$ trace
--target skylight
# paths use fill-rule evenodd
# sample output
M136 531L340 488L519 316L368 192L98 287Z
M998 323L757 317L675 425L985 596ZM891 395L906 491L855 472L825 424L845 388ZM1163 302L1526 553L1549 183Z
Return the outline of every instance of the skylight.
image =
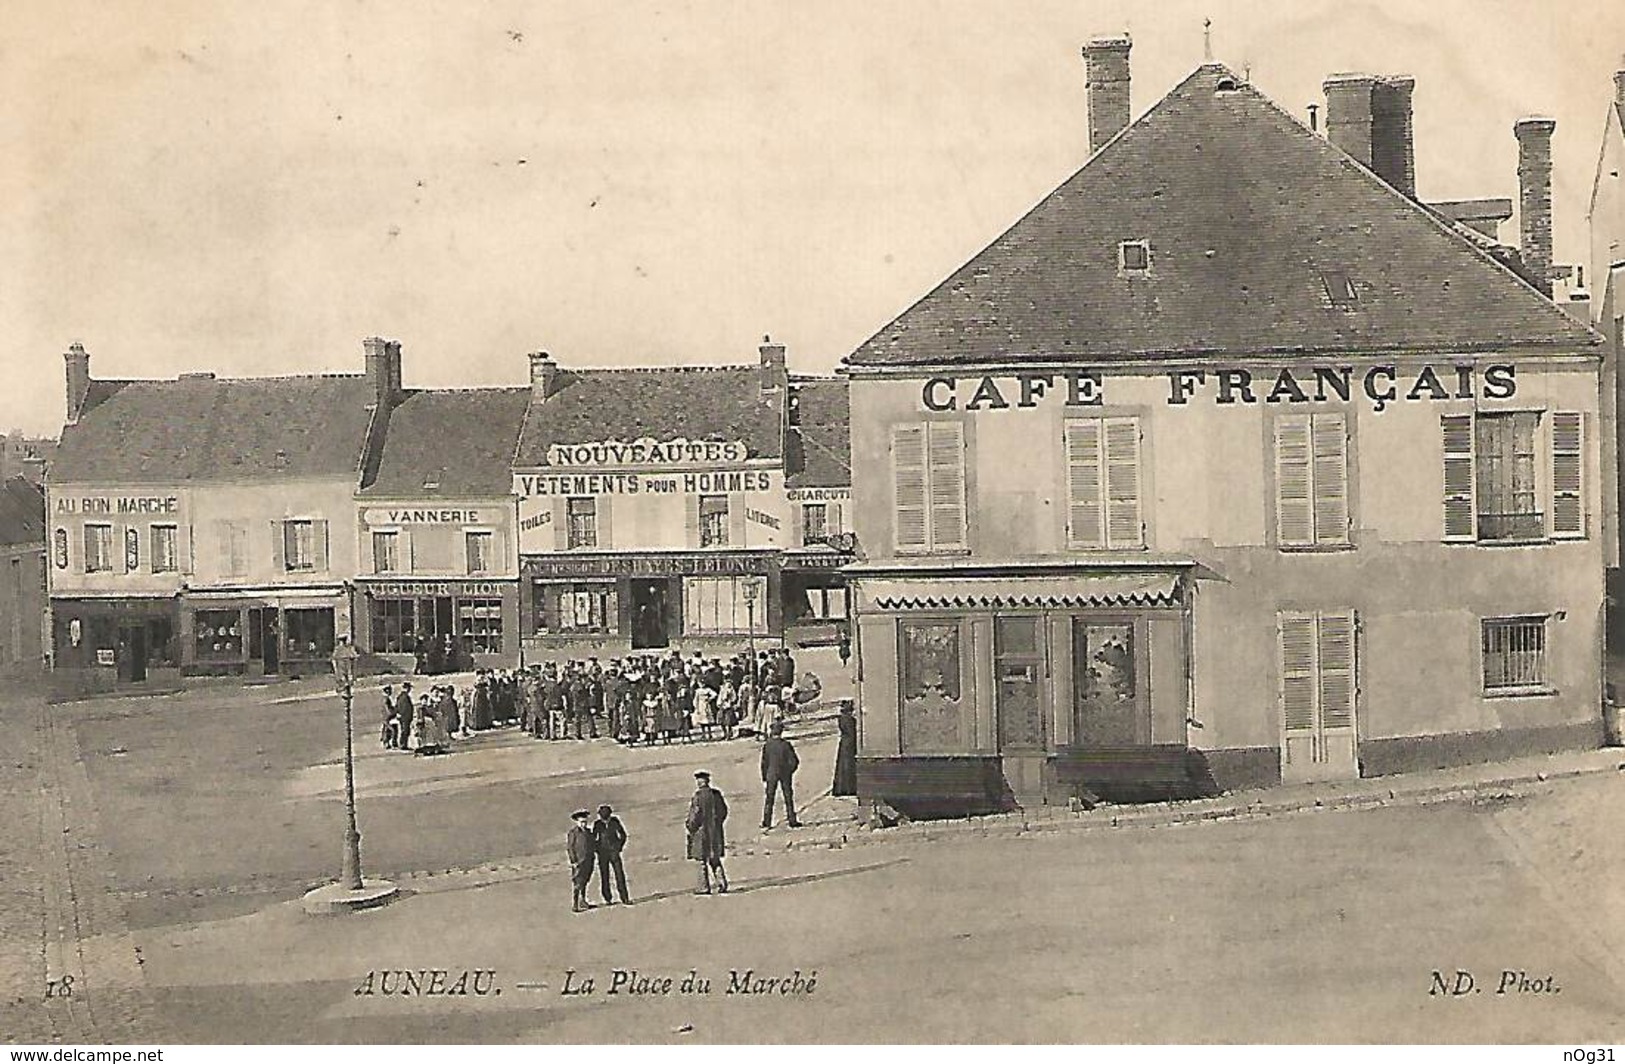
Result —
M1343 271L1328 270L1321 273L1323 283L1329 302L1334 308L1353 309L1358 305L1358 294L1348 274Z
M1119 246L1119 269L1126 274L1148 273L1151 266L1149 243L1143 240L1122 242Z

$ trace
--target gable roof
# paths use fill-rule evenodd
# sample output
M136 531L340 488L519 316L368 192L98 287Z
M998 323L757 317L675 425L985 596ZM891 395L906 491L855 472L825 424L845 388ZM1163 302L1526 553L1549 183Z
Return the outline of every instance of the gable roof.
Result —
M777 458L783 449L780 406L763 397L759 366L559 370L556 389L545 401L530 403L513 463L518 468L547 466L548 449L553 445L647 438L730 441L743 441L751 458Z
M1067 362L1278 353L1499 350L1521 346L1588 347L1599 339L1449 226L1287 114L1221 64L1202 65L995 241L848 356L853 367L1022 360ZM1119 244L1148 240L1152 268L1142 276L1120 271ZM1345 274L1358 294L1356 309L1333 307L1324 272Z
M0 486L0 546L38 546L43 549L45 541L45 498L43 492L24 476L8 477Z
M512 459L529 400L528 387L409 391L391 411L376 475L364 485L360 494L378 496L386 495L505 496L512 492Z
M356 476L376 393L363 375L316 375L270 378L219 379L198 375L172 380L131 380L105 389L98 403L65 428L50 472L53 482L122 483L180 483L196 481Z
M849 381L839 378L802 378L791 381L797 407L796 423L787 428L785 445L786 487L846 487L852 484L849 419Z

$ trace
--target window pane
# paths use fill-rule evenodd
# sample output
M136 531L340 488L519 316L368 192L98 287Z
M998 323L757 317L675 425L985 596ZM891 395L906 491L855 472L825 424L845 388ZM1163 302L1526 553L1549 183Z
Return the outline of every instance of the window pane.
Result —
M899 626L901 646L901 745L904 752L927 750L954 750L960 746L961 720L960 650L959 625L951 623L905 622Z

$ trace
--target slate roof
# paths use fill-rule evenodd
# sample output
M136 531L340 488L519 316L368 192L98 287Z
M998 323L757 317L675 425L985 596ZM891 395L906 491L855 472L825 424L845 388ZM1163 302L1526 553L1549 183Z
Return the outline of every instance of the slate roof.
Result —
M514 459L516 468L547 466L547 451L551 445L646 438L731 441L744 441L752 458L778 458L783 450L781 416L777 406L763 400L758 365L750 366L559 370L557 390L543 402L530 404Z
M41 490L24 476L12 476L0 484L0 546L38 546L43 549L45 541L45 499Z
M785 445L786 486L790 488L809 487L846 487L852 484L849 418L849 383L843 378L799 378L791 381L798 407L797 423L788 426Z
M1124 359L1401 350L1471 351L1525 347L1584 348L1601 341L1435 215L1401 194L1219 64L1203 64L1016 224L848 357L852 367L1021 360L1107 363ZM1152 266L1147 276L1119 272L1120 242L1149 240ZM1324 271L1345 272L1358 292L1355 310L1332 306Z
M508 496L512 489L512 459L529 401L529 388L482 388L472 389L410 391L392 411L376 474L360 493L371 496Z
M91 392L99 401L82 413L77 423L66 426L50 472L53 482L156 483L355 475L367 432L375 392L365 377L359 374L225 379L186 377L175 380L94 381Z

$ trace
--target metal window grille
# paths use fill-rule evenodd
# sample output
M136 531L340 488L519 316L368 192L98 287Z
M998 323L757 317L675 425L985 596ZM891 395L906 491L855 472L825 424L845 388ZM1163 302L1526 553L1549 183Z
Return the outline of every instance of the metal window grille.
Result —
M1544 618L1525 617L1484 621L1482 628L1484 684L1485 691L1545 686L1547 682L1546 645L1546 623Z

